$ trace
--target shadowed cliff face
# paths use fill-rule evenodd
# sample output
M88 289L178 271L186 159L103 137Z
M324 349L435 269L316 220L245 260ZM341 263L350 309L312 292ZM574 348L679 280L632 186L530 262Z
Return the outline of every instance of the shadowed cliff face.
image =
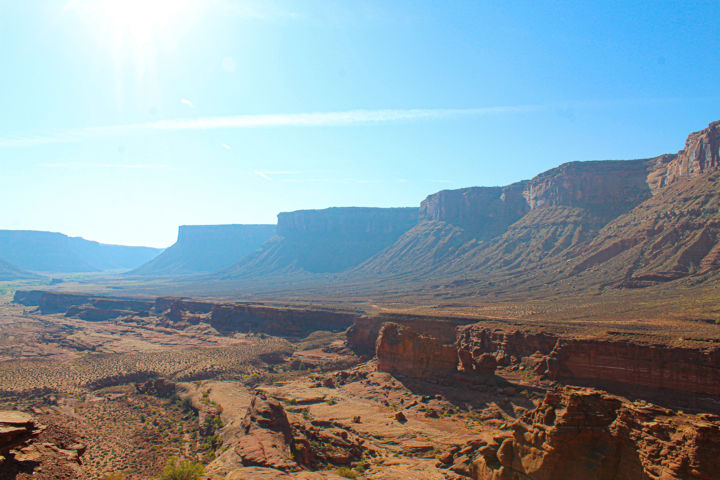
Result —
M393 243L417 222L418 208L332 208L323 210L307 210L278 214L278 235L260 250L224 272L226 278L293 272L328 273L339 272L355 266Z
M479 239L488 239L502 233L513 223L524 215L529 209L529 205L522 194L528 182L521 182L505 187L474 187L457 190L445 190L429 196L420 204L420 216L421 220L442 221L462 228L471 235Z
M137 275L168 275L187 274L217 271L229 267L257 249L275 234L276 225L204 225L202 226L183 226L179 227L177 242L157 257L130 273Z

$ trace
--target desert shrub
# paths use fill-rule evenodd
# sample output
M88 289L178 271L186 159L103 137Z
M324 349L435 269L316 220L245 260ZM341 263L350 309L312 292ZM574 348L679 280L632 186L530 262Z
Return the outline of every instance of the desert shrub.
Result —
M337 468L336 473L340 476L351 479L356 479L357 477L357 473L347 467L342 467L338 469Z
M166 464L161 475L158 480L199 480L204 474L204 469L201 464L187 460L182 461L172 457Z

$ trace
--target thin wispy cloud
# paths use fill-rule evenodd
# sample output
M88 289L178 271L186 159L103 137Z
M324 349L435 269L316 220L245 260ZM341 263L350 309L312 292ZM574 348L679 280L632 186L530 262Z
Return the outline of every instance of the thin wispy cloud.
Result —
M137 163L133 164L121 163L107 163L85 162L55 162L53 163L44 163L40 164L40 167L47 168L70 169L86 169L90 168L105 169L167 169L169 165L161 164Z
M231 146L227 144L221 144L222 147L226 150L230 150L231 148Z
M229 116L218 116L172 119L141 123L69 129L35 135L8 137L0 137L0 147L18 147L58 143L71 143L106 137L180 131L202 131L224 129L272 128L291 127L333 127L386 124L408 122L433 121L462 118L533 113L567 109L611 106L621 104L638 104L677 100L675 99L628 99L628 100L565 102L541 105L494 106L474 108L446 109L400 109L356 110L328 112L266 114L252 114Z
M280 114L257 114L173 119L142 123L80 128L64 130L29 136L0 137L0 147L18 147L58 143L73 143L96 138L160 132L185 131L191 130L200 131L222 129L271 128L288 127L332 127L381 124L414 121L428 121L460 117L520 113L540 110L544 107L531 106L501 106L465 109L403 109L357 110L334 112L292 113Z
M191 108L194 108L194 106L193 102L188 99L184 98L183 98L179 101L183 104Z
M255 173L255 174L269 181L271 181L273 180L270 176L263 172L258 170L257 170L253 172Z

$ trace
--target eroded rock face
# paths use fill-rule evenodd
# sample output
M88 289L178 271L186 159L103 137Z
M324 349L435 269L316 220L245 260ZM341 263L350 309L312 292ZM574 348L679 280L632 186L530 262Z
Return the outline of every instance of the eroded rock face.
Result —
M511 433L497 436L494 441L479 448L473 462L474 478L478 480L544 480L567 479L599 480L704 479L716 478L720 468L720 423L686 415L676 415L673 411L651 406L635 404L597 390L566 387L558 391L548 393L542 403L513 424Z
M720 165L720 121L709 124L708 128L690 134L687 138L685 148L676 155L657 164L657 174L659 178L658 187L669 185L683 178L694 177L710 171L717 170Z
M377 370L421 378L444 376L456 374L458 361L456 345L452 344L446 344L436 338L421 334L411 328L394 323L386 323L382 326L377 340L376 353L378 361Z
M701 350L697 349L672 347L665 345L647 345L622 341L607 341L595 339L567 339L561 340L548 359L548 373L552 378L590 381L602 385L624 384L639 389L646 387L681 392L692 398L697 394L720 395L720 349Z
M336 273L355 267L393 243L417 223L418 208L370 208L344 207L319 210L303 210L278 214L278 236L269 241L260 249L221 273L222 278L263 277L293 273Z

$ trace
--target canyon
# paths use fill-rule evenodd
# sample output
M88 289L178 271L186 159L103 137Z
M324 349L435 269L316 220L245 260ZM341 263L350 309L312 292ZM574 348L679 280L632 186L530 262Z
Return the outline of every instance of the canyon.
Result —
M39 473L62 455L64 468L84 479L125 471L132 480L154 478L167 458L181 456L202 464L209 479L399 479L548 480L556 478L627 480L720 479L720 319L716 302L720 260L720 122L689 136L681 151L641 160L570 162L511 185L444 190L427 196L417 208L333 208L279 213L276 225L182 226L175 245L118 275L48 280L39 269L0 263L7 276L0 294L0 407L28 419L21 427L0 419L0 472ZM119 439L135 441L136 456ZM99 271L105 266L82 260Z
M100 408L131 408L155 398L179 397L197 412L182 420L222 447L206 460L208 472L219 478L342 478L337 472L353 471L357 478L442 478L488 480L579 478L622 480L716 478L720 425L720 353L715 336L672 345L663 340L663 329L626 331L623 336L589 335L584 327L559 324L545 325L463 316L433 316L172 297L119 297L40 290L17 290L14 298L25 322L34 318L62 327L43 341L74 353L53 357L83 359L84 352L122 368L94 369L83 374L82 363L74 363L75 381L44 367L44 389L23 387L22 373L6 362L1 367L0 402L4 398L37 398L34 409L46 423L56 421L70 406L88 414ZM164 359L162 352L133 353L107 343L107 333L93 334L120 328L127 348L136 334L145 341L162 342L161 334L188 346L190 356ZM8 448L10 465L22 464L25 452L35 451L46 464L56 452L33 440L34 436L19 431L25 446ZM225 348L244 349L261 341L270 342L247 353L247 364L224 363ZM86 439L89 464L101 469L97 441ZM87 400L58 400L64 390ZM212 354L207 365L186 367ZM324 331L330 340L310 341ZM157 457L147 456L145 466L157 461Z

